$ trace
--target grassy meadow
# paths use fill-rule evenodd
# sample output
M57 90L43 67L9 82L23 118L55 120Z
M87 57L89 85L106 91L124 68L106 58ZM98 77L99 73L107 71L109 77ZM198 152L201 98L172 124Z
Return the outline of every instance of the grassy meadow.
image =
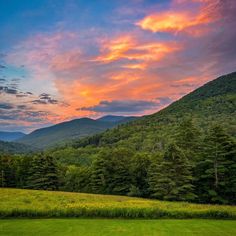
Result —
M236 221L210 220L168 220L135 220L113 219L36 219L32 220L24 219L13 219L9 220L0 220L0 235L9 236L17 235L18 236L47 235L54 236L80 236L111 236L109 235L118 236L168 236L183 236L187 235L189 236L193 235L204 236L204 235L211 236L231 236L236 235Z
M216 219L236 219L236 206L203 205L199 204L193 204L182 202L169 202L121 196L101 195L78 193L32 190L25 190L5 188L0 188L0 218L15 218L19 217L38 218L57 218L70 217L93 218L128 218L133 219L137 218L144 219L157 219L161 218L168 219L189 219L193 218Z

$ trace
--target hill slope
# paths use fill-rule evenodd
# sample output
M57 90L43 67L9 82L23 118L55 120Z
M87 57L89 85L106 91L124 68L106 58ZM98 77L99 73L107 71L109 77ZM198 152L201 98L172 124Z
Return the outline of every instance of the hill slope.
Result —
M122 125L117 128L107 131L98 136L93 144L103 145L101 146L111 145L134 146L135 148L140 150L144 146L149 146L149 149L153 149L160 137L172 135L176 124L184 119L184 117L192 117L204 130L204 127L215 122L218 122L224 125L226 129L234 135L236 135L236 72L220 77L215 80L211 81L175 102L166 108L154 114L143 117L135 121ZM83 146L87 144L91 144L91 140L94 140L93 136L91 139L79 141L73 145L76 147Z
M31 152L37 150L32 147L27 145L13 142L10 142L0 141L0 154L4 153L13 154L21 154Z
M118 117L118 120L114 115L109 117L113 120L106 121L106 119L104 116L104 122L102 118L95 120L87 118L76 119L71 121L60 123L53 126L40 129L34 131L28 135L24 136L24 137L17 140L17 142L33 146L41 149L44 148L51 147L57 144L61 144L61 143L95 134L99 133L115 126L119 124L125 122L123 123L130 121L129 117Z
M27 134L25 134L21 132L10 132L0 131L0 140L3 141L13 141L21 138L25 136Z

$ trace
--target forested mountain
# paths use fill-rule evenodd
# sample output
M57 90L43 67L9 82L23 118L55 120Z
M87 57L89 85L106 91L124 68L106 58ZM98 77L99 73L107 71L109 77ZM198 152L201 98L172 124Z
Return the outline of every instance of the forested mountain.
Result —
M30 146L18 143L12 142L0 141L0 154L2 153L15 154L30 153L28 152L36 151L36 149Z
M23 136L27 135L21 132L10 132L0 131L0 140L3 141L13 141L20 138L25 137Z
M236 118L236 72L210 82L159 112L119 126L96 135L80 139L66 146L55 148L39 154L18 156L0 155L0 170L3 174L0 178L3 187L11 187L56 190L105 194L112 194L144 197L175 201L185 201L203 203L236 204L236 141L235 136ZM86 124L93 121L86 119L82 119ZM51 128L56 130L57 126ZM73 128L67 131L72 132Z
M162 145L171 135L172 137L177 124L185 118L192 118L201 128L204 131L206 127L213 123L217 122L223 125L225 129L229 131L232 135L236 136L236 72L220 77L210 82L199 88L175 102L166 108L154 114L143 117L128 124L121 125L118 127L107 131L99 135L80 140L73 145L77 147L91 144L100 146L113 145L132 147L135 149L149 150L153 150L155 146Z
M36 147L41 149L51 147L58 144L59 145L65 142L95 134L99 133L107 129L117 126L118 124L125 123L129 121L134 119L133 117L111 116L102 117L98 120L94 120L89 118L83 118L57 124L53 126L39 129L34 131L31 133L17 140L17 142Z

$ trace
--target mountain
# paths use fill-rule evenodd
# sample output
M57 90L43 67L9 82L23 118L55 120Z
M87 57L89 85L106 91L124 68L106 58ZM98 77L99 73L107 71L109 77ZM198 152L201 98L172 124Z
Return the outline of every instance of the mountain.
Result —
M28 145L12 142L10 142L0 141L0 154L4 153L13 154L20 154L27 153L35 151L38 151L32 147L28 146Z
M104 116L100 118L96 119L99 121L112 122L114 122L125 123L125 122L137 119L137 117L133 116L129 117L123 116L121 116L107 115L105 116Z
M41 149L51 147L58 144L58 145L75 139L81 138L95 134L100 133L108 129L116 126L121 123L129 121L134 118L124 117L108 116L110 117L102 117L99 119L95 120L88 118L75 119L70 121L57 124L50 127L43 128L36 130L29 134L17 140L18 143L20 143L33 146Z
M177 124L185 118L190 117L204 130L206 126L217 122L224 126L228 132L236 137L236 71L230 74L222 76L206 84L173 103L166 108L158 112L151 115L145 116L137 120L107 131L95 137L87 138L87 140L80 140L74 143L74 147L78 147L93 144L105 146L108 145L121 145L135 148L139 150L142 149L153 149L153 145L163 145L159 142L164 142L167 136L173 135Z
M0 131L0 140L3 141L13 141L20 138L25 137L23 136L27 135L21 132L10 132Z

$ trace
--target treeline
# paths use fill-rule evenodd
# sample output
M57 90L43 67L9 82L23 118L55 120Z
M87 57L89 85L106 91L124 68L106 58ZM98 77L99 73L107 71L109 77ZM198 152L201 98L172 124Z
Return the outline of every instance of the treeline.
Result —
M155 144L158 148L153 148L153 152L147 152L127 147L122 146L97 148L97 154L86 153L94 156L88 161L84 160L75 164L62 162L52 153L41 153L34 156L17 156L1 155L0 169L1 173L0 180L1 187L10 187L81 192L124 195L166 200L224 204L236 204L236 143L234 138L230 135L219 125L212 125L204 135L191 119L186 119L178 126L168 142ZM80 153L86 152L86 148L81 148ZM66 151L63 155L64 160L67 160Z

